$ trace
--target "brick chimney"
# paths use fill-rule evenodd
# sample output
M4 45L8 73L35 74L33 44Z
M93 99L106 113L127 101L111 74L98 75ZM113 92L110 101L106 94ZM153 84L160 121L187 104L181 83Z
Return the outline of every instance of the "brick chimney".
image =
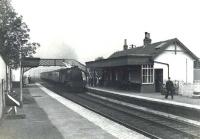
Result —
M127 50L128 49L127 40L128 39L124 39L124 43L123 50Z
M146 32L145 33L145 37L143 41L145 47L146 46L149 44L151 44L150 33Z

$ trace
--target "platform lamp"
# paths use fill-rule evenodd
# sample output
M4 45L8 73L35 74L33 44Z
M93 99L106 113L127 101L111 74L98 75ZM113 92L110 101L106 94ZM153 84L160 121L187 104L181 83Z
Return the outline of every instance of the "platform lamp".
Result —
M23 107L23 89L22 91L23 84L23 80L22 82L23 78L23 74L22 63L22 50L20 45L19 58L20 72L20 107Z

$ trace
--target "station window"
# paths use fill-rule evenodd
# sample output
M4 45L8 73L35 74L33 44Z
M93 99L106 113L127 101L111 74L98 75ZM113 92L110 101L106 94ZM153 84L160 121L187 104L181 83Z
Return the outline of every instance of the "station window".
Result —
M153 83L153 79L154 75L153 65L147 64L146 65L142 65L142 83L145 84L152 84Z
M112 80L112 72L108 73L110 74L110 80Z
M129 71L128 77L129 81L133 81L134 79L134 75L133 71Z
M117 71L115 73L115 80L118 81L119 79L119 75Z

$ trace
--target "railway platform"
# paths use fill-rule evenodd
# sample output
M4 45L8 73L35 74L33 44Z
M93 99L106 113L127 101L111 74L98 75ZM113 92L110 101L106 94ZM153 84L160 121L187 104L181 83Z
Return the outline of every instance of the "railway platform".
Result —
M122 138L126 139L131 138L142 139L147 137L131 130L99 115L80 106L58 95L39 84L30 84L23 89L23 108L19 108L17 113L17 117L13 115L13 117L5 114L3 118L0 123L0 138L5 139L28 139L26 138L35 139L72 139L91 139L107 139ZM18 92L20 88L16 88L15 91ZM23 114L24 116L19 117Z
M165 117L169 117L173 119L177 119L191 124L196 124L194 125L200 126L200 99L181 96L179 95L175 95L173 101L170 96L168 99L165 99L165 96L155 92L156 93L147 93L118 90L113 89L109 88L94 87L90 87L88 86L87 88L91 95L96 95L96 97L100 97L108 100L113 102L114 101L117 103L132 107L136 107L139 109L164 116Z
M168 99L165 99L165 96L158 92L149 93L148 91L147 93L141 92L137 92L121 90L118 90L110 88L93 87L89 87L89 86L86 88L96 90L100 90L104 92L111 93L119 94L128 96L133 97L140 96L138 97L144 98L148 98L150 100L157 100L157 101L161 100L163 102L174 104L187 105L187 104L199 107L200 109L200 98L195 98L189 97L178 95L174 95L174 99L172 100L171 101L171 96L168 97Z

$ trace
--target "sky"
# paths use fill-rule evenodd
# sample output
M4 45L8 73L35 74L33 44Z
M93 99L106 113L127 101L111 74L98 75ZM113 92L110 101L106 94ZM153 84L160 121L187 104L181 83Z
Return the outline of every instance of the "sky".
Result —
M191 50L195 54L200 58L200 53L199 49L200 45L200 4L199 0L144 0L11 0L14 8L18 14L23 16L26 23L30 29L31 41L39 42L41 45L37 52L36 57L45 58L73 58L83 63L91 61L100 56L106 58L114 52L124 49L123 48L124 39L127 39L128 44L133 44L140 47L143 44L144 32L149 32L151 35L152 43L155 42L167 40L173 38L177 38Z

